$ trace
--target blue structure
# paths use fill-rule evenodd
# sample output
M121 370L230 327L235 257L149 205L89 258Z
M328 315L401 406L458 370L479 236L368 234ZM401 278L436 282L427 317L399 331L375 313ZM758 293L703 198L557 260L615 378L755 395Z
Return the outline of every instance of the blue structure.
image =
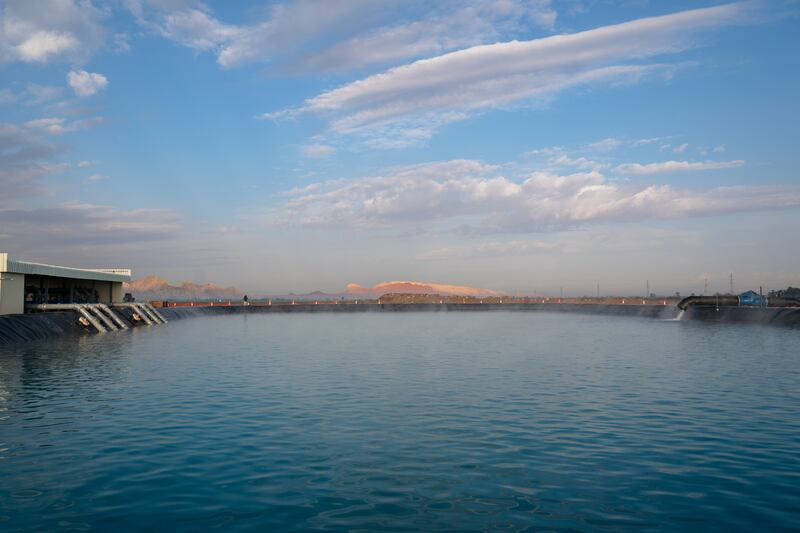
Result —
M765 298L754 291L750 290L739 295L739 306L756 307L761 307L765 306Z

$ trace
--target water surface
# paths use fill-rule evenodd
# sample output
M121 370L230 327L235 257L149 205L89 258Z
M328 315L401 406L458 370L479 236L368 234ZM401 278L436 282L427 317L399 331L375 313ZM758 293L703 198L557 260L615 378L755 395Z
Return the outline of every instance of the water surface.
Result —
M197 318L134 331L0 348L0 529L7 531L100 530L158 530L343 531L581 531L800 530L800 330L706 324L617 317L496 312L466 313L243 315Z

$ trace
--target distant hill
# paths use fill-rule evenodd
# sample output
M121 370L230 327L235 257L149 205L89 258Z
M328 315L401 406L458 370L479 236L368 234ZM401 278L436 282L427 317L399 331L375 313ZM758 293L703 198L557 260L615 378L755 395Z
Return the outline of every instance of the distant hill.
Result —
M336 293L329 293L318 291L300 294L293 293L268 295L267 298L306 300L314 300L355 299L359 298L374 299L386 294L426 295L433 294L444 296L470 296L481 297L504 296L504 293L493 290L473 287L410 281L391 281L377 284L371 287L364 287L355 283L348 284L344 292ZM124 284L124 292L132 293L137 300L196 300L219 299L241 299L245 292L235 287L223 287L212 284L199 285L188 280L178 285L173 285L158 276L149 276ZM250 294L251 298L262 297L255 294Z
M364 287L354 283L348 284L346 290L345 294L351 296L359 296L378 297L382 295L391 293L410 294L435 294L447 296L502 296L503 293L493 290L473 287L409 281L391 281L377 284L372 287Z
M344 292L336 293L328 293L320 291L298 294L294 293L282 294L271 294L270 298L305 300L331 300L343 298L348 299L362 298L367 299L375 299L387 294L424 295L435 294L443 296L503 296L504 293L492 290L472 287L408 281L391 281L377 284L371 287L364 287L355 283L348 284Z
M167 299L176 300L228 299L236 299L241 298L244 292L234 287L224 287L212 284L206 284L202 285L187 281L175 286L157 276L149 276L123 284L123 292L130 293L138 300L163 300Z

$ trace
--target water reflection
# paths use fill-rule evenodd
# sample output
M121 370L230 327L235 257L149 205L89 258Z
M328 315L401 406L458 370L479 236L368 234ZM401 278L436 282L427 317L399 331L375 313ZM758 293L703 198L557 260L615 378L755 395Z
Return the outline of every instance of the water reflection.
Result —
M0 353L0 463L0 516L7 530L50 530L63 528L196 530L211 528L286 530L580 530L791 529L800 526L797 516L800 426L798 331L617 318L501 313L489 315L466 314L229 316L173 322L167 327L21 346Z

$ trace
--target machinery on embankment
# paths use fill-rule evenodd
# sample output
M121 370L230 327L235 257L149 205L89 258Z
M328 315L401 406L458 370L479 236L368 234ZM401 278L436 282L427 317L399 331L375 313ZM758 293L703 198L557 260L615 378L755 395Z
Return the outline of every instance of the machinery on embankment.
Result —
M698 296L692 295L681 300L677 305L680 310L684 311L691 307L726 308L736 307L753 308L791 308L800 307L800 299L787 297L773 296L764 296L753 291L747 291L738 295L724 294L726 295Z

